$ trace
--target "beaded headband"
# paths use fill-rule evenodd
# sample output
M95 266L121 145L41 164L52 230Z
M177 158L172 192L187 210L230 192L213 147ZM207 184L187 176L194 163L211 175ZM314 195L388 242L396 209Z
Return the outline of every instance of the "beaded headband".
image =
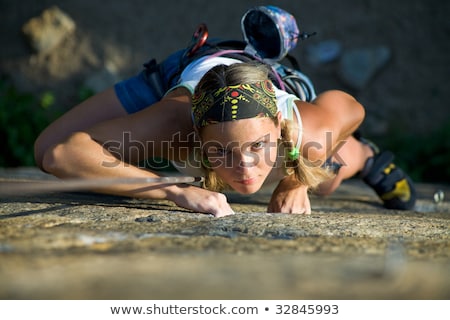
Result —
M226 86L213 91L199 92L193 95L192 100L192 111L194 123L196 127L200 128L210 124L259 117L272 117L276 116L278 110L276 102L275 90L270 80L267 80L254 83Z

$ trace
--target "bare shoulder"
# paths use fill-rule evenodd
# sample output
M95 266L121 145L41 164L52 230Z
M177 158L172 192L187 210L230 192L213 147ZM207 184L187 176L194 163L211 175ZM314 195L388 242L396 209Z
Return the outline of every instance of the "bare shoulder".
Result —
M340 141L346 139L360 124L364 117L364 110L361 104L351 95L339 90L331 90L320 94L313 102L296 102L298 108L301 116L303 127L303 134L302 145L303 151L307 158L313 161L318 159L323 160L334 146Z
M303 121L307 120L307 122L315 127L321 127L320 124L327 126L331 123L339 122L341 117L346 117L350 114L357 112L361 112L363 108L359 102L351 95L343 91L337 90L329 90L318 95L316 99L311 102L296 101L297 107L299 110Z
M168 99L180 97L183 98L189 98L190 100L191 95L188 89L183 87L178 87L170 91L165 95L163 99Z
M325 107L330 106L334 106L337 104L345 103L345 104L349 103L353 103L357 101L356 100L355 98L349 94L343 91L337 90L328 90L318 95L317 97L312 103L316 105L320 105Z

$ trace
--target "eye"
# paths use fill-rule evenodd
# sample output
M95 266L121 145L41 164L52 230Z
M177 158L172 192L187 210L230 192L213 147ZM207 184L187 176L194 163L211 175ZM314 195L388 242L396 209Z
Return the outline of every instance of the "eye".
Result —
M215 153L217 154L215 155L222 156L223 156L227 154L228 152L227 150L222 148L218 148Z
M258 150L262 149L266 146L266 142L264 141L259 141L252 144L252 149L254 150Z
M217 147L210 147L206 153L208 157L221 157L225 156L228 152L229 151L223 148Z

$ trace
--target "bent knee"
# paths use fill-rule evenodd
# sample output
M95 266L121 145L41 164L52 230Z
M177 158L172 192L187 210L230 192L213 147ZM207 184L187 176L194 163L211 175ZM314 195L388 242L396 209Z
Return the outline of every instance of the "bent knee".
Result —
M319 186L318 188L314 190L314 194L320 196L327 196L331 195L334 191L336 189L333 189L327 186L326 187L322 186Z
M49 147L48 142L44 141L44 139L41 134L35 141L34 144L34 157L35 163L41 170L45 171L43 163L45 153L48 151Z
M332 194L339 186L340 184L340 180L336 179L329 180L322 183L314 190L314 194L321 196L328 196Z
M78 132L71 135L68 140L64 142L56 144L48 148L42 156L41 166L42 170L48 173L56 175L60 172L64 171L65 166L71 160L66 158L71 156L72 151L77 151L72 149L82 140L86 139L90 139L89 135L82 132Z
M46 172L51 174L55 174L57 172L61 165L61 155L63 151L61 150L64 148L63 144L59 144L48 148L45 152L42 157L41 166L40 166L42 170Z

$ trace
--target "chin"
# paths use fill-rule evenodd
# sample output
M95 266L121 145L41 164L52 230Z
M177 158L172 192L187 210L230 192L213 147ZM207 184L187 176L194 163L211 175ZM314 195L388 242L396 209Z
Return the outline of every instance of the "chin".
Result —
M232 188L237 192L244 195L248 195L253 194L259 191L261 187L261 186L257 185L259 186L236 186L236 188Z

